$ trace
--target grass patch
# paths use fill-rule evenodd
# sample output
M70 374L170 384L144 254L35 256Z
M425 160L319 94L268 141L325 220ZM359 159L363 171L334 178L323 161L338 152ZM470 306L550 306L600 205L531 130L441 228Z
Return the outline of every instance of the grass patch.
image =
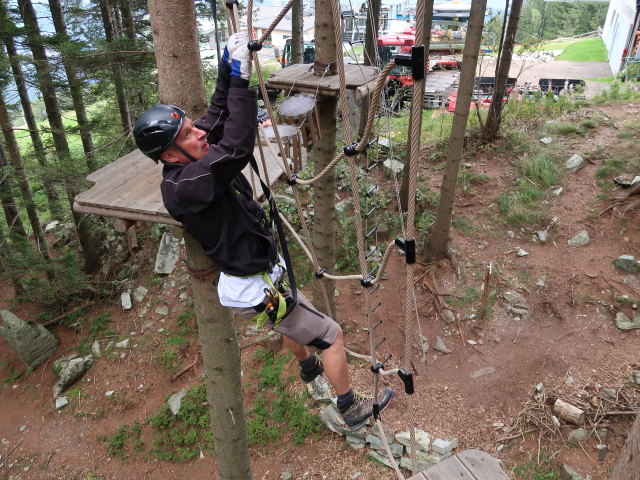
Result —
M592 37L579 40L566 46L561 54L555 60L580 61L578 62L595 61L605 62L608 60L606 48L602 39L599 37Z
M517 466L514 470L516 480L557 480L560 478L558 473L552 470L552 463L548 455L541 451L539 463L532 456L525 464Z
M293 392L287 392L288 387L296 377L283 378L283 367L291 358L290 354L282 354L275 357L265 349L259 349L253 357L257 360L263 362L262 369L256 374L259 391L251 411L247 416L247 433L249 445L257 445L280 444L282 434L286 431L290 432L295 445L302 445L307 437L321 430L322 424L318 414L308 411L306 404L306 395Z

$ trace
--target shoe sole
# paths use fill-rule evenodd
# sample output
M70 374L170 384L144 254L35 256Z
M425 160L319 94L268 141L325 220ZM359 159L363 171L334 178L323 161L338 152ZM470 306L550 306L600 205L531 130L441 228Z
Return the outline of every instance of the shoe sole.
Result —
M311 380L306 381L300 377L300 380L305 384L309 384L313 382L317 377L324 374L324 368L322 368L322 370L315 375Z
M372 415L368 417L363 421L353 426L349 426L349 425L345 423L349 428L351 431L355 431L359 430L365 426L369 419L373 417L373 415ZM384 407L380 412L384 411L391 403L394 397L395 397L395 393L392 393L392 396Z

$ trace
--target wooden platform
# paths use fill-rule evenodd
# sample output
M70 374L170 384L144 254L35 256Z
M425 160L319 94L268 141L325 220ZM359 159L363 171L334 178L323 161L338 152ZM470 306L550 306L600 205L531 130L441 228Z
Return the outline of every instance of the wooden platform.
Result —
M450 458L411 477L408 480L508 480L509 478L502 470L497 460L488 454L476 449L469 449L461 452Z
M267 82L267 87L272 88L288 90L292 88L296 91L314 94L319 93L323 95L336 96L339 94L339 75L326 76L317 76L308 71L311 65L307 64L295 64L272 73ZM376 67L365 66L358 64L344 64L346 88L354 90L375 80L378 75L380 70Z
M87 180L94 184L92 188L76 196L74 200L74 212L112 217L135 221L146 221L165 224L180 225L168 213L164 207L161 196L160 189L162 166L145 157L138 149L87 176ZM283 173L275 158L265 147L265 157L270 183L274 184ZM259 183L248 165L243 172L254 188L254 194L262 195ZM263 173L258 147L253 150L261 172Z

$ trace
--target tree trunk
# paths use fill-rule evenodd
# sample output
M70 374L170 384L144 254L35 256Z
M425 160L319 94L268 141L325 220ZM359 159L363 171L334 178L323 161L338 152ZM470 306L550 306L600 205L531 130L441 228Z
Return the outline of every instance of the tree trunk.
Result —
M513 53L518 24L523 3L523 0L513 0L506 30L496 70L496 75L493 95L486 122L483 128L481 136L483 143L489 143L494 141L498 136L502 117L503 103Z
M14 190L10 176L8 172L4 171L4 167L8 165L4 148L0 145L0 201L4 212L9 234L14 233L23 237L28 237L21 219L13 193Z
M119 0L118 4L120 8L124 29L125 34L130 41L135 44L137 40L136 36L135 23L133 17L131 6L129 0Z
M82 90L82 82L78 77L75 67L70 59L65 57L64 52L61 51L63 64L67 78L76 115L87 166L90 172L97 170L97 163L94 154L94 148L90 126L87 116ZM62 7L60 0L49 0L49 4L56 32L63 42L70 42L71 40L68 34L64 18Z
M6 48L8 54L13 76L18 92L23 112L33 146L37 161L44 170L41 175L41 180L48 203L48 208L53 218L62 218L62 209L57 191L53 182L47 172L48 165L45 148L41 138L39 132L29 97L26 85L26 81L23 73L17 51L11 31L16 28L9 17L6 7L5 0L0 0L0 14L3 24L0 28L0 37Z
M425 68L427 68L428 63L431 33L431 27L432 23L434 0L425 0L424 24L425 26L422 40L425 47ZM403 171L403 177L400 192L400 202L402 211L406 211L409 203L408 196L410 176L409 168L405 168L409 165L408 159L411 158L411 150L410 141L407 144L407 153L405 162L405 167ZM409 132L412 132L412 119L410 116L409 123ZM424 91L420 97L421 107L423 101ZM423 84L423 91L424 89L424 82Z
M132 123L122 75L122 70L120 65L115 61L112 65L112 77L116 93L123 132L127 135L132 128ZM108 0L99 0L100 8L107 42L111 45L116 38L111 6Z
M291 64L299 64L303 63L304 40L303 15L304 13L303 0L299 0L293 4L291 10L292 19L291 20L292 24L291 51Z
M10 247L10 241L4 233L2 228L0 228L0 244L5 246L0 252L0 272L6 272L7 275L11 280L14 290L14 297L22 296L24 293L24 288L20 282L20 279L17 271L10 266L8 266L5 259L13 257Z
M636 415L636 419L629 433L624 447L620 455L619 460L611 477L611 480L632 480L637 479L638 472L640 471L640 415Z
M50 263L50 254L47 246L37 210L21 158L18 144L13 131L4 99L4 95L0 93L0 125L8 150L8 158L14 170L24 203L36 243L36 248L46 264ZM55 277L52 269L46 268L47 277L51 282Z
M235 333L233 318L229 310L220 305L216 289L211 280L198 280L192 277L191 282L206 377L216 459L219 477L224 480L244 480L252 478L243 405L243 396L240 371L240 355ZM170 4L161 0L149 0L149 10L158 65L158 75L161 101L177 105L187 110L189 116L197 117L205 112L206 105L204 85L198 48L198 39L195 21L195 8L193 2L176 2ZM187 233L185 237L188 265L196 271L211 266L211 261L203 254L201 246ZM178 37L174 34L178 31L182 34Z
M364 60L363 62L365 66L377 65L377 41L379 24L380 8L381 0L372 0L369 4L367 11L367 17L365 34L364 55ZM369 112L370 97L367 95L361 99L360 120L358 131L358 137L361 138L363 137Z
M60 168L65 168L70 172L75 171L72 161L60 110L57 100L53 79L49 70L50 66L46 54L33 6L30 0L18 0L21 15L28 30L27 41L32 52L34 60L39 88L42 94ZM91 231L89 218L73 213L74 222L76 226L79 240L82 247L85 265L84 270L88 273L95 271L99 262L99 257ZM65 179L65 186L71 209L76 192L72 178L66 174Z
M335 168L330 173L314 185L313 198L314 208L313 245L316 252L319 265L331 274L335 273L335 242L336 220L335 204L336 186ZM318 174L334 159L336 152L336 121L337 97L318 96L317 103L319 121L320 139L316 147L316 153L314 167L314 175ZM336 48L341 48L341 45L336 47L331 0L316 0L315 24L316 40L316 61L323 65L336 62ZM335 292L335 282L322 279L328 298L331 311L325 313L336 318ZM313 282L313 301L317 309L326 310L324 292L319 282ZM335 75L335 71L328 73ZM348 118L342 121L347 122Z
M486 5L486 0L479 0L472 3L466 41L464 46L462 68L457 100L450 136L445 169L437 215L435 221L425 233L426 239L426 245L423 255L424 261L443 259L448 253L448 244L451 219L460 163L462 158L466 128L475 79L475 75L481 41Z

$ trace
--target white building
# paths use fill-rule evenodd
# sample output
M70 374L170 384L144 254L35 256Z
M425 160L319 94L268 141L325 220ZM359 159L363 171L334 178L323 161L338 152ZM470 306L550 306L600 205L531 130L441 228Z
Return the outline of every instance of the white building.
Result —
M640 53L638 50L638 37L640 16L639 15L639 10L636 6L636 0L611 0L602 33L602 37L608 52L609 63L613 73L615 74L621 71L624 66L623 57L627 56L640 58Z
M260 4L254 4L253 19L252 26L255 33L255 38L260 38L265 30L269 27L282 10L283 6L276 6ZM266 48L273 47L283 48L287 39L292 37L291 11L289 11L272 32L263 46ZM310 41L314 39L314 15L305 15L303 19L303 40ZM241 18L241 23L246 26L246 18Z

